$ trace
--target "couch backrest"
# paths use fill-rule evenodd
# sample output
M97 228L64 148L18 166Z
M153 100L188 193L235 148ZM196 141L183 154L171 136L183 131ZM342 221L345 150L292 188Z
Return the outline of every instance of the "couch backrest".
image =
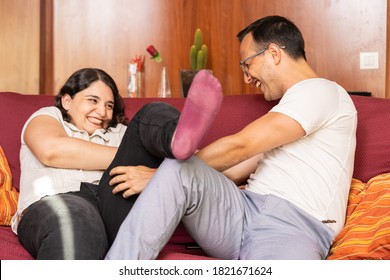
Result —
M3 148L5 154L9 163L13 179L13 184L17 189L19 188L20 170L19 152L21 143L20 136L22 128L24 124L32 113L42 107L54 104L54 96L49 96L23 95L19 94L6 92L7 93L0 93L0 144Z
M370 97L351 96L358 111L357 149L355 160L354 177L365 182L376 175L390 171L390 100ZM15 93L0 93L0 143L10 164L14 186L19 188L20 166L19 158L20 142L20 134L24 123L33 112L42 107L54 104L54 97L41 95L23 95ZM249 123L270 110L277 102L266 102L262 95L254 94L247 95L235 95L225 96L220 111L207 136L203 141L200 148L221 137L238 132L242 128ZM184 104L185 98L167 98L163 99L155 98L125 98L126 114L130 119L143 105L149 102L165 101L181 110Z
M42 95L25 95L7 92L0 92L0 143L9 162L13 178L13 183L16 188L19 188L20 174L20 168L19 153L21 141L20 140L20 135L23 125L31 114L40 108L46 106L50 106L54 104L54 97ZM264 102L263 96L257 95L235 95L225 97L219 114L212 126L211 131L207 137L203 140L201 147L223 136L237 132L244 126L262 114L266 113L271 107L273 103ZM129 119L146 103L162 101L167 102L181 110L184 104L185 98L167 98L163 99L155 98L125 98L126 114Z

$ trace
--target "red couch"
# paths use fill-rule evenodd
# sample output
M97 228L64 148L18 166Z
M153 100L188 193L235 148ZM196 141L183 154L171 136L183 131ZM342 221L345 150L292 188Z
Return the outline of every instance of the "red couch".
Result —
M380 174L390 173L390 100L370 97L352 96L358 112L357 148L355 160L354 177L363 189L369 185L366 183L372 178ZM19 161L20 135L23 124L34 111L43 106L53 105L54 101L54 96L32 95L23 95L15 93L3 92L0 97L0 143L8 160L13 178L13 185L17 188L19 187L20 165ZM237 95L225 96L222 105L221 110L212 126L209 134L203 142L203 146L223 136L237 132L247 124L267 112L276 102L266 102L261 95L252 94L248 95ZM193 247L194 242L181 225L180 225L168 244L159 256L159 259L205 259L209 258L199 249ZM33 259L19 243L17 238L8 226L0 226L0 259ZM151 98L137 98L133 99L125 99L126 107L126 113L129 118L146 103L158 100L168 102L181 110L185 99L181 98L169 98L165 99ZM389 234L381 244L381 255L372 258L390 258L390 229ZM350 251L337 250L329 256L336 258L352 258ZM383 195L390 195L390 183L388 188L384 188ZM374 255L369 252L368 256L360 254L357 258L369 258ZM343 237L349 237L350 231L346 229ZM341 248L344 244L342 238L338 239ZM386 206L390 210L390 199ZM357 209L355 204L349 211ZM364 195L365 188L359 195ZM347 221L346 228L350 225ZM354 193L354 197L356 201L356 193ZM388 227L390 228L390 218Z

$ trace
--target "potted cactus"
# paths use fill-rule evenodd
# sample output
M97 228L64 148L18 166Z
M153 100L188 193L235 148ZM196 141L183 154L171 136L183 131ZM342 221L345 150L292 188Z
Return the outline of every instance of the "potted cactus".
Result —
M189 55L190 69L180 69L181 87L181 95L186 98L193 79L197 72L202 69L206 69L208 50L207 45L203 43L203 35L201 29L197 28L194 34L194 42L190 48Z
M205 69L206 64L207 60L207 55L208 49L206 44L203 44L203 36L202 32L199 28L195 31L194 38L194 43L191 47L189 56L190 60L190 66L192 70L198 70Z

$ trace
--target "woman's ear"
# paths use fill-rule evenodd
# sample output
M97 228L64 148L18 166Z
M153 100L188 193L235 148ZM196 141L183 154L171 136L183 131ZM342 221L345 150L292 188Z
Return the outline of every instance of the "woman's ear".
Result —
M65 93L61 98L61 102L62 106L66 111L69 110L72 100L71 96L69 94Z

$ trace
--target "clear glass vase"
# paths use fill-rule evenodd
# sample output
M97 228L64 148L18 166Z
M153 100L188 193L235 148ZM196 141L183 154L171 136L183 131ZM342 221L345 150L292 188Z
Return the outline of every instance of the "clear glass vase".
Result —
M128 75L127 92L127 96L130 97L143 97L144 95L144 83L145 85L144 76L144 72L137 69L137 64L131 62L128 66Z
M171 97L171 91L170 86L167 69L166 66L163 66L161 71L161 75L159 87L158 92L158 97L166 98L167 97Z

